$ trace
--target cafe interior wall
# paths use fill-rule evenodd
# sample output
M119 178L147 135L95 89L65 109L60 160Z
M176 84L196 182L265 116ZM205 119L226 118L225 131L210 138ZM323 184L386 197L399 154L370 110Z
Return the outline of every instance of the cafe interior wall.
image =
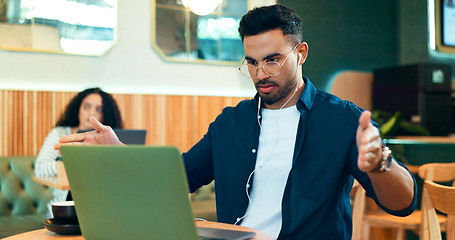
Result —
M305 0L301 2L293 0L282 0L281 2L295 10L302 17L303 25L303 36L309 47L309 56L303 67L304 74L319 88L325 90L330 89L331 81L340 72L346 70L364 71L369 72L376 68L392 66L396 65L398 60L397 36L398 32L397 12L397 4L395 0L369 1L346 0L342 1L318 0Z
M419 63L429 63L448 64L452 66L452 79L455 80L455 55L441 54L429 49L428 6L429 0L394 0L372 1L347 0L341 1L319 0L281 0L280 2L294 9L302 18L304 39L309 45L309 56L303 67L304 75L308 76L317 87L324 90L329 90L334 77L343 70L350 70L370 72L376 69Z
M405 65L418 62L427 63L432 63L450 65L452 70L452 85L454 85L455 79L455 54L445 53L430 49L429 44L429 34L430 30L428 20L428 2L434 0L400 0L399 11L400 26L399 45L399 64Z
M100 86L109 92L126 93L142 93L188 95L253 96L255 91L251 81L242 77L235 66L167 62L160 58L151 45L151 0L128 1L118 0L118 40L114 47L103 56L94 57L40 53L18 52L0 50L0 89L31 89L61 91L78 91L90 86ZM302 17L304 30L304 39L309 45L309 56L303 68L304 75L309 77L317 87L327 91L330 87L330 82L337 73L344 70L371 71L380 68L417 62L440 61L429 56L427 49L426 0L404 0L366 1L348 0L342 1L300 0L281 0L280 2L294 9ZM410 32L409 25L416 31Z
M88 87L99 86L108 92L120 93L163 94L184 95L239 96L253 96L255 91L251 81L241 76L236 65L222 65L168 62L162 59L153 48L151 44L151 25L152 21L150 0L140 0L134 1L118 0L118 37L117 42L104 56L82 56L35 52L24 52L0 50L0 89L40 90L61 91L79 91Z

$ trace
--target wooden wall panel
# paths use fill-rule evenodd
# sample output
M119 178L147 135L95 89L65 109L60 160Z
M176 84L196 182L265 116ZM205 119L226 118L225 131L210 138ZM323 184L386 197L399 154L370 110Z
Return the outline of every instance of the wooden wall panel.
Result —
M119 106L125 128L136 129L147 129L146 145L175 145L182 151L186 151L200 139L206 132L209 125L226 106L234 106L240 101L247 98L234 97L192 96L161 95L129 94L112 94ZM37 155L46 136L53 127L70 100L75 96L76 92L52 92L0 90L0 156Z

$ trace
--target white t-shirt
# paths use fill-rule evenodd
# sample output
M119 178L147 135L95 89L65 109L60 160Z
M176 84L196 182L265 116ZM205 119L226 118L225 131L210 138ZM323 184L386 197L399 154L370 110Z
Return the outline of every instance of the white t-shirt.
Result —
M251 200L241 225L265 232L275 238L277 238L280 231L282 222L281 209L282 198L293 159L296 136L300 115L295 105L288 108L277 110L262 109L262 124L259 140L258 152L251 193Z

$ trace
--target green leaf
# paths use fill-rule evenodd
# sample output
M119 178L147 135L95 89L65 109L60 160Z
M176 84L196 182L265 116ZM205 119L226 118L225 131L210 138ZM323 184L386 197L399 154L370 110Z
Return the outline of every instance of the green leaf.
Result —
M400 127L402 119L400 112L396 112L393 117L383 124L382 125L380 129L380 133L382 138L383 138L386 136L390 136L394 134Z
M428 136L430 135L429 131L427 129L415 124L411 122L406 121L402 121L401 126L402 130L409 134L409 135Z

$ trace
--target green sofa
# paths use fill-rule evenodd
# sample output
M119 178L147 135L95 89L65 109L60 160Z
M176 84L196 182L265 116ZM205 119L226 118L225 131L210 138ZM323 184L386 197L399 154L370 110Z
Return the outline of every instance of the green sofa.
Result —
M47 204L53 197L49 189L40 184L33 181L32 178L34 175L34 164L35 156L16 156L14 157L0 157L0 238L27 231L43 228L41 224L45 217L47 210Z
M215 184L213 180L211 183L202 187L190 195L190 198L194 217L211 221L216 221L217 219L216 211L215 190Z

